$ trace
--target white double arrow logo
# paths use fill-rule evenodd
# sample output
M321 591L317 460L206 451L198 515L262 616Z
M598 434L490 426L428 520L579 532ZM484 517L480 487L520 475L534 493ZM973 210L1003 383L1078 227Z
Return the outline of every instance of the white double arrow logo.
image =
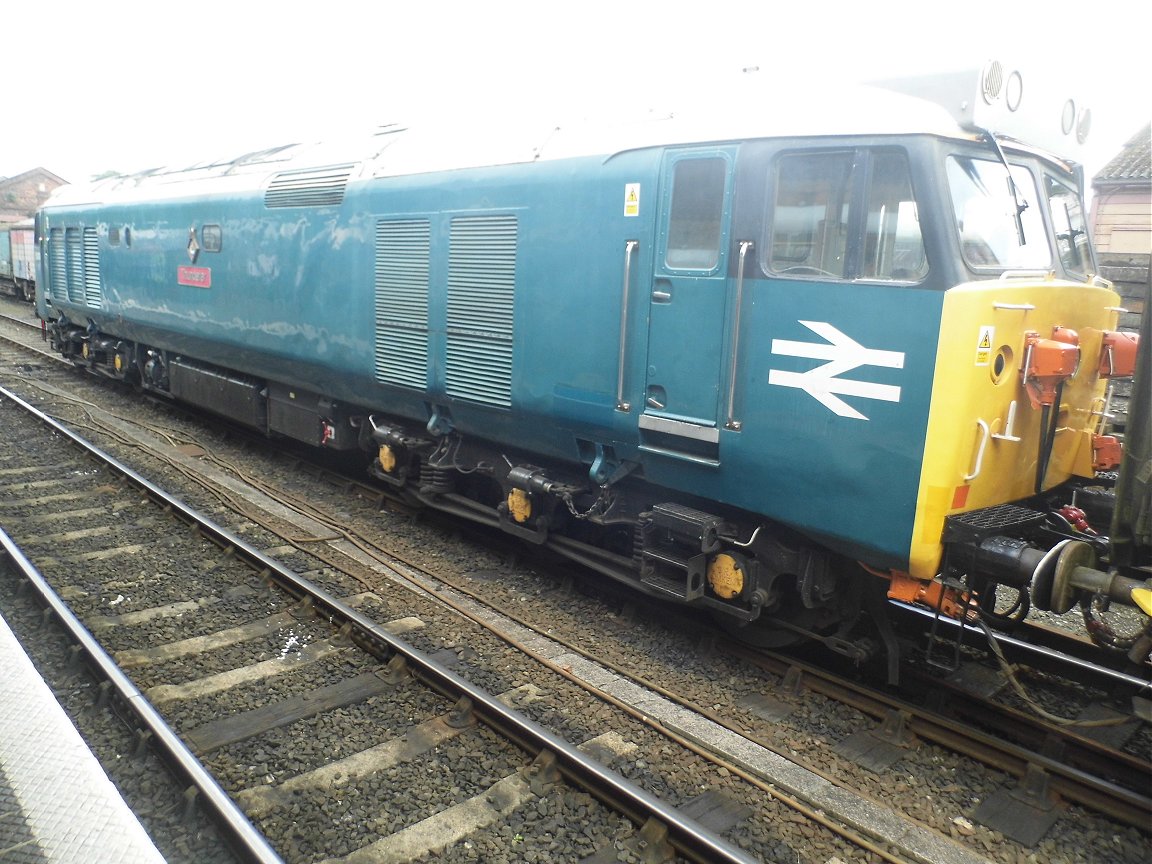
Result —
M803 325L826 340L828 344L802 342L774 339L771 348L773 354L830 361L803 373L770 370L768 382L776 385L801 389L839 416L868 420L866 416L850 406L836 394L895 402L899 402L901 387L878 384L836 377L863 365L903 368L905 353L866 348L827 322L798 321Z

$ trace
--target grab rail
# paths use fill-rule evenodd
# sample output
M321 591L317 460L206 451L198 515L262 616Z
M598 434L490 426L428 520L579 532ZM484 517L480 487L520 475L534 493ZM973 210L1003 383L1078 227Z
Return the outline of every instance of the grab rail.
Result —
M964 475L964 480L969 481L974 480L981 473L984 454L990 435L990 429L988 423L981 419L977 419L976 422L982 433L981 441L976 456L974 469L972 473Z
M742 424L734 418L734 409L736 378L739 355L739 342L746 256L753 245L753 241L741 241L739 256L735 304L732 328L732 350L730 364L725 428L735 431L739 431Z
M630 240L626 242L620 323L618 371L616 402L616 409L625 412L631 411L631 404L624 401L625 366L630 289L630 277L633 254L640 242L636 240Z

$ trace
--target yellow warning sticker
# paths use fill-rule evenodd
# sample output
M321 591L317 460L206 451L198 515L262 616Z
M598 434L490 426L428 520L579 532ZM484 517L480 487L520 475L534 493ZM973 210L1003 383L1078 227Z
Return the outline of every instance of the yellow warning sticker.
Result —
M624 215L627 217L635 217L639 215L640 197L640 183L628 183L625 189L625 202Z
M989 366L994 336L994 327L986 325L980 328L976 353L975 365L978 366Z

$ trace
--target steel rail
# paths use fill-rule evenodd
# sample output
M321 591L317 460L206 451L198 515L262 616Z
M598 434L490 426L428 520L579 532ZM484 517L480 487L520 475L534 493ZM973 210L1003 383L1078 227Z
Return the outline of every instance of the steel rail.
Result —
M1146 832L1152 815L1152 798L1028 748L1001 740L970 725L855 682L842 679L820 668L786 656L767 654L738 643L727 643L726 650L783 677L792 669L800 673L803 687L882 720L894 711L906 715L905 727L916 736L1005 771L1018 778L1025 777L1030 766L1042 769L1048 777L1050 788L1065 798Z
M1144 678L1104 666L1050 647L1031 643L1014 637L1009 634L997 632L994 637L1009 657L1036 667L1059 672L1070 677L1075 673L1082 682L1107 690L1113 687L1130 688L1134 694L1152 699L1152 683ZM941 627L947 628L950 635L962 635L966 644L988 646L988 639L980 629L944 616L936 616L932 610L914 606L889 599L888 606L906 616L919 616L926 623L936 623Z
M471 700L473 711L488 725L529 752L554 754L559 773L641 827L655 819L667 832L667 839L683 857L706 864L756 864L756 860L638 786L583 753L568 742L499 702L496 698L420 652L356 610L268 556L222 526L196 511L62 424L0 386L0 397L9 399L121 475L150 497L224 548L232 549L257 570L263 571L295 597L306 598L334 619L350 625L361 637L382 648L386 655L403 657L412 673L450 698ZM142 694L120 673L132 691L133 702L149 706ZM88 640L103 653L89 633ZM213 780L211 785L224 794Z
M231 841L234 849L245 861L263 864L283 864L283 860L182 741L57 594L6 532L0 527L0 545L18 571L33 588L71 638L83 651L97 676L109 682L128 708L151 736L150 744L173 769L197 790L200 804L208 810L216 824Z

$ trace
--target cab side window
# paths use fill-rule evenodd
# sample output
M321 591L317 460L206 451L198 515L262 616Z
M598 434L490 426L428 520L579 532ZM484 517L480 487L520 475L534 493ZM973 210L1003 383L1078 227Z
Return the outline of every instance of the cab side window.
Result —
M779 161L768 251L768 270L779 274L817 276L843 278L845 274L850 190L853 156L850 151L785 156Z
M907 158L903 151L866 149L783 155L777 162L765 266L769 272L783 276L831 279L912 282L922 280L928 269Z
M877 152L874 156L868 187L866 224L859 278L888 281L920 281L927 273L927 264L919 222L917 206L912 194L909 169L905 155L899 152Z
M1093 269L1092 252L1087 225L1079 196L1076 191L1053 177L1045 176L1045 185L1051 218L1056 232L1058 255L1067 272L1084 277Z

